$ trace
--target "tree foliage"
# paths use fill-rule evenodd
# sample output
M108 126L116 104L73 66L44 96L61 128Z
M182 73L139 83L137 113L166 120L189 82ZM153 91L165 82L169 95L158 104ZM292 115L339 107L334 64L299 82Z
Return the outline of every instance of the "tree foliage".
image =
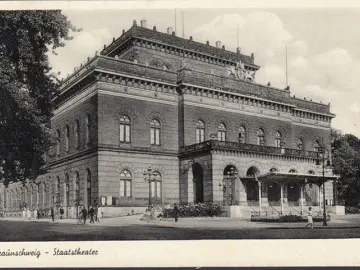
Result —
M56 95L59 81L51 71L47 55L50 50L54 53L57 48L64 46L66 41L71 40L70 31L78 31L61 11L4 11L0 13L0 149L0 178L6 185L11 181L24 181L28 179L35 179L38 174L43 163L42 155L47 151L51 143L50 122L52 101Z
M342 135L338 132L332 133L333 139L333 145L332 143L333 151L333 160L334 173L340 175L340 180L338 188L340 199L344 200L347 205L357 205L360 201L360 167L360 141L355 135L349 134Z

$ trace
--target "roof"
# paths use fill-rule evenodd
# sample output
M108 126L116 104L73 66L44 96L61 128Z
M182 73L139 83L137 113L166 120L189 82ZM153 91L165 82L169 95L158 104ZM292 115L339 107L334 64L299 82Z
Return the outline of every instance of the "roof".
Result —
M108 55L123 43L132 37L135 37L143 39L156 41L167 45L176 47L187 50L194 51L225 59L236 62L240 60L244 63L254 66L258 69L260 67L254 64L254 58L250 56L220 48L199 42L194 41L192 37L190 39L186 39L175 35L160 32L156 30L134 25L127 32L123 33L120 37L115 40L109 45L105 47L101 53L103 55Z

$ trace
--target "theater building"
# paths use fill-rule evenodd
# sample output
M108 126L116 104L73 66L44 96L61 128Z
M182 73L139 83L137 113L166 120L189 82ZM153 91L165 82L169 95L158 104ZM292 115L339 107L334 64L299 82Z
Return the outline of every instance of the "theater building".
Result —
M331 168L321 166L331 161L330 138L331 121L334 117L328 104L318 103L292 96L289 87L282 89L256 83L256 73L260 67L255 64L254 54L244 55L239 48L234 52L226 50L219 40L214 46L179 37L169 27L167 33L157 32L156 27L148 28L144 20L139 26L135 20L131 28L97 54L75 69L73 74L64 80L60 88L60 93L54 102L54 114L51 122L54 140L54 145L45 156L44 173L33 183L21 184L15 183L6 188L2 187L2 204L8 215L18 215L22 207L33 209L65 208L65 216L75 217L77 206L101 205L105 216L113 216L142 211L149 205L190 204L202 202L213 202L224 206L230 216L245 216L251 212L275 211L280 214L301 213L307 205L317 206L323 202L322 185L325 180L325 200L329 211L336 211L333 188L334 176Z

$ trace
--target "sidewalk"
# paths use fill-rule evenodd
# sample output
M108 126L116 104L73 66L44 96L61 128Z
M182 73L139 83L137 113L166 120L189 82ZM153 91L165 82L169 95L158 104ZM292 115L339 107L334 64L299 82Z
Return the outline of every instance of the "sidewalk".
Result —
M128 216L108 218L104 218L93 224L89 224L89 218L87 221L87 225L92 226L117 226L142 225L158 227L181 228L215 229L249 229L272 228L303 228L306 224L306 222L289 223L261 222L252 222L249 220L214 217L214 218L209 217L205 218L180 218L178 222L175 222L174 219L164 219L161 221L150 222L139 220L143 215L134 215L132 216ZM360 215L350 215L346 216L333 216L331 221L328 222L328 228L333 228L360 227ZM51 219L34 219L10 218L4 218L0 220L7 220L23 222L42 222L64 224L77 224L77 219L66 219L60 220L58 219L53 222ZM322 222L315 222L313 227L323 227Z

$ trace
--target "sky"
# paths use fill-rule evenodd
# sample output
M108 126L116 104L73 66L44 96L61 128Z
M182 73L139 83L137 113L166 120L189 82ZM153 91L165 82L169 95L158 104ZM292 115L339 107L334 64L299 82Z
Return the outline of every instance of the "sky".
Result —
M249 55L255 53L255 63L261 67L256 76L256 82L263 84L270 82L272 86L282 88L286 87L286 47L287 49L288 83L290 87L291 95L301 98L331 104L331 110L336 116L332 123L333 128L339 129L343 133L350 133L360 137L360 31L358 27L360 20L360 8L344 8L330 9L320 8L286 9L184 9L184 30L185 38L192 36L195 41L206 42L208 39L213 46L218 39L229 50L235 51L238 43L242 53ZM57 50L58 55L49 55L49 60L54 72L61 72L61 77L65 77L88 58L94 56L96 51L100 52L105 44L110 44L112 39L120 36L123 29L127 30L131 27L133 19L139 20L146 19L149 29L156 25L158 31L166 32L167 27L175 27L175 10L166 10L66 10L62 11L76 27L81 27L82 31L78 33L73 33L74 39L68 42L66 46ZM177 35L181 36L183 32L181 18L182 10L177 10L177 17L176 29Z

